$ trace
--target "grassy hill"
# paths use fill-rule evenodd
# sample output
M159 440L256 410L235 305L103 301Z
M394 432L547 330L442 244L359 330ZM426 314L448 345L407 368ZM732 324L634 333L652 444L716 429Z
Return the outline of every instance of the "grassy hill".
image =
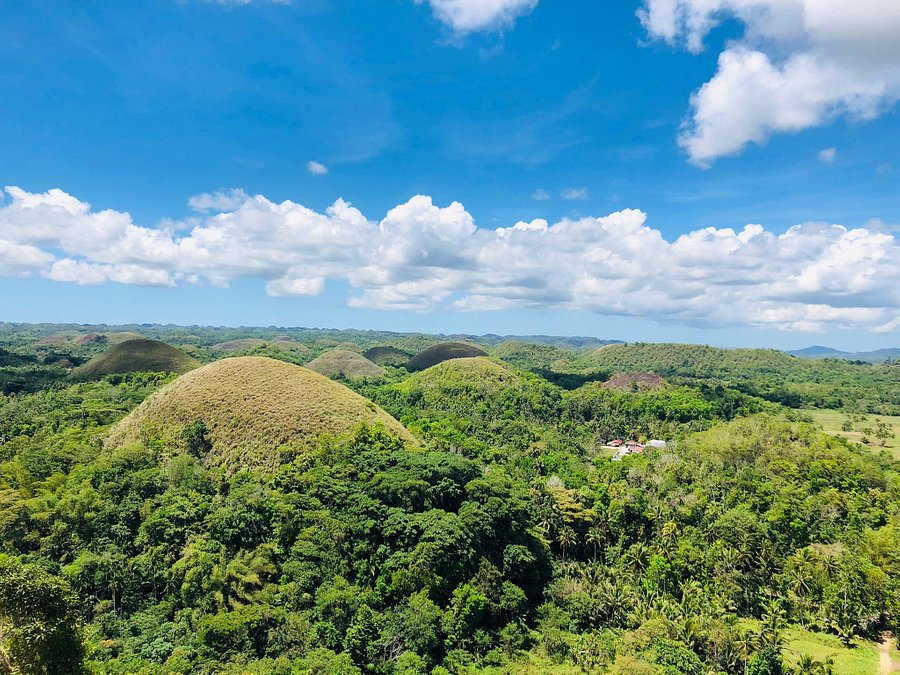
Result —
M605 389L629 391L643 391L661 388L665 383L665 379L654 373L620 373L603 382L601 386Z
M865 364L861 365L833 359L823 360L797 358L773 349L723 349L699 345L660 343L633 343L602 347L579 361L577 365L583 372L602 370L608 373L655 373L668 379L683 382L703 381L723 384L756 396L793 407L837 408L850 407L863 411L886 414L900 414L900 366Z
M217 361L184 375L154 394L112 429L106 441L108 447L117 447L128 443L158 439L168 443L178 444L185 427L201 420L206 426L212 449L206 461L224 466L231 472L244 468L272 470L280 464L282 446L307 447L324 434L338 435L350 432L361 423L381 424L403 440L413 441L412 437L402 425L376 405L344 386L306 368L263 357L235 357Z
M420 390L441 390L450 394L466 388L472 388L484 393L496 393L507 387L518 385L522 379L504 365L500 364L485 357L468 357L452 359L438 364L411 376L399 386L407 391Z
M429 347L418 354L407 362L406 368L411 372L421 371L437 364L451 359L483 356L487 356L487 352L479 347L470 344L458 342L444 342Z
M328 377L360 378L365 377L379 377L385 374L385 370L356 352L342 349L333 349L321 355L307 364L307 368Z
M117 344L73 371L71 378L82 381L100 379L106 375L148 371L184 373L198 367L200 363L175 347L159 341L147 339L134 339Z
M363 356L377 365L400 366L404 365L409 359L411 355L403 350L388 346L379 346L368 349L363 352Z

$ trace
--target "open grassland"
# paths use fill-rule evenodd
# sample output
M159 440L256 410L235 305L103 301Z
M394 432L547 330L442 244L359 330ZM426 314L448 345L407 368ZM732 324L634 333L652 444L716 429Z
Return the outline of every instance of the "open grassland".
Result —
M798 628L793 628L786 631L786 640L785 657L788 662L795 664L802 655L807 655L818 661L822 662L831 657L834 661L834 672L843 675L877 675L881 672L880 663L879 647L876 643L856 640L851 648L845 647L836 636L820 633L816 633Z
M245 468L271 471L281 462L281 449L308 447L324 434L337 435L351 432L361 423L380 424L400 438L413 442L412 437L402 425L375 404L344 386L306 368L263 357L237 357L220 360L184 375L154 394L112 429L106 443L112 448L128 443L158 440L177 445L186 426L202 421L207 428L212 450L207 459L208 463L225 466L229 473Z
M133 339L117 344L73 371L72 378L79 381L95 380L111 374L123 374L133 372L165 372L184 373L198 367L200 363L180 350L163 342L147 339Z
M895 436L885 439L886 443L883 447L880 440L872 433L868 434L869 442L868 446L876 451L883 449L891 452L896 459L900 460L900 416L874 415L875 414L866 415L862 421L858 421L859 416L849 412L838 410L804 409L803 413L808 415L829 434L843 437L853 442L861 443L864 435L863 430L869 427L874 430L879 420L887 424ZM842 426L848 418L852 420L852 431L843 431Z

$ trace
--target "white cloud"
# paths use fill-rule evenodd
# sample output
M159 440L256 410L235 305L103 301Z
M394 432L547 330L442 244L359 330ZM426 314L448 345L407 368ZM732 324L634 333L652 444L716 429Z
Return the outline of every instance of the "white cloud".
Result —
M836 159L837 151L836 147L829 147L821 150L818 154L818 158L823 162L828 163L832 163Z
M530 13L538 3L538 0L415 0L417 5L427 1L431 7L436 18L460 35L475 32L501 29L512 25L517 17Z
M219 190L214 193L204 193L190 197L187 204L194 210L201 213L205 213L212 210L223 211L232 210L236 208L246 200L248 196L243 189L236 189L232 188Z
M545 190L541 188L537 188L532 195L532 199L536 201L545 201L550 199L550 194Z
M380 220L371 220L340 198L322 214L291 201L273 202L262 196L248 196L232 209L158 227L139 227L126 212L95 209L60 189L38 194L7 187L8 200L0 205L0 276L41 275L57 281L82 284L118 283L165 286L204 283L225 287L235 278L259 279L270 296L320 294L330 279L350 286L347 303L354 307L415 310L492 310L506 308L580 309L607 315L643 317L665 323L754 326L806 331L838 326L895 332L900 308L900 242L886 228L848 228L838 225L807 222L778 235L755 223L738 230L706 227L670 240L648 225L643 211L628 209L601 217L520 222L495 230L480 228L460 202L437 206L430 197L419 195L393 208Z
M744 36L728 44L718 59L718 72L691 97L691 114L678 140L695 164L707 166L718 157L739 153L750 143L763 144L772 134L797 132L826 124L841 116L859 120L873 119L900 100L900 3L895 0L700 0L647 0L639 15L650 36L696 53L702 50L705 37L720 22L733 17L745 25Z
M562 191L561 195L564 200L580 200L588 198L588 190L587 186L582 188L569 188Z
M310 160L307 164L307 168L308 172L314 175L324 175L328 173L328 168L323 164L319 162Z

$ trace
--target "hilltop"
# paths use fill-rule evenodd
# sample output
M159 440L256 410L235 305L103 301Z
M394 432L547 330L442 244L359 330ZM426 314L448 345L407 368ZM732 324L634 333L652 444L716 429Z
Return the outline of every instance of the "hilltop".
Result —
M385 370L356 352L343 349L333 349L315 358L306 367L328 377L360 378L365 377L379 377L385 374Z
M200 363L180 350L165 343L149 339L133 339L116 344L104 352L73 371L71 378L78 380L93 380L102 378L106 375L148 371L184 373L200 366Z
M401 366L409 361L411 354L391 346L378 346L368 349L363 352L363 356L377 365L386 366Z
M479 347L470 344L459 342L443 342L427 348L408 361L406 368L411 372L424 370L439 363L452 359L470 357L487 356L487 352Z
M507 387L521 383L521 378L506 366L485 357L465 357L452 359L435 365L413 375L403 382L401 387L408 391L417 389L455 392L463 388L470 388L485 393L496 393Z
M310 447L322 434L338 435L352 432L360 423L379 424L403 440L414 442L412 436L399 422L373 403L344 386L306 368L264 357L233 357L214 362L180 377L150 397L112 429L106 441L108 448L151 438L178 445L185 427L202 420L207 429L212 449L206 460L212 464L225 466L230 472L245 468L272 470L280 464L282 447Z
M619 373L602 383L601 387L605 389L629 391L643 391L661 388L665 383L664 379L655 373Z

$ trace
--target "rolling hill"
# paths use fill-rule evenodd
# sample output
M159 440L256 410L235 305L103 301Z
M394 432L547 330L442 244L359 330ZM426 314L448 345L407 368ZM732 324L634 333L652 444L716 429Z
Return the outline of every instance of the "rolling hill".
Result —
M583 372L598 370L608 373L654 373L677 383L696 383L700 381L728 386L749 394L793 407L836 408L851 407L872 413L893 414L900 412L900 368L886 365L870 364L860 365L837 359L803 359L772 349L724 349L701 345L665 343L629 343L602 347L576 363Z
M363 352L363 356L377 365L400 366L404 365L410 358L410 354L394 347L386 346L375 346Z
M487 352L479 347L470 344L458 342L443 342L427 348L408 361L405 367L411 372L424 370L439 363L452 359L483 356L487 356Z
M829 358L856 361L862 361L872 363L882 363L888 360L893 360L900 359L900 348L887 348L870 351L860 352L850 352L838 350L831 348L819 345L786 352L788 354L802 358L815 359L822 359Z
M147 339L133 339L117 344L73 371L72 379L83 381L100 379L106 375L148 371L184 373L200 366L200 363L177 348L159 341Z
M112 429L106 441L108 448L149 439L158 439L171 444L178 444L184 427L200 420L206 425L212 448L206 462L223 466L230 472L245 468L271 471L281 463L281 447L303 448L313 445L322 434L338 435L351 432L360 423L381 424L401 439L414 443L412 436L399 422L373 403L344 386L308 369L265 357L234 357L220 360L186 374L155 393Z
M464 388L477 390L483 393L491 394L496 393L507 387L521 383L521 378L506 366L485 357L465 357L448 360L416 373L404 381L400 387L408 391L417 390L441 390L451 394Z
M385 370L367 359L361 353L340 349L333 349L315 358L306 367L327 377L359 378L364 377L379 377L385 374Z

